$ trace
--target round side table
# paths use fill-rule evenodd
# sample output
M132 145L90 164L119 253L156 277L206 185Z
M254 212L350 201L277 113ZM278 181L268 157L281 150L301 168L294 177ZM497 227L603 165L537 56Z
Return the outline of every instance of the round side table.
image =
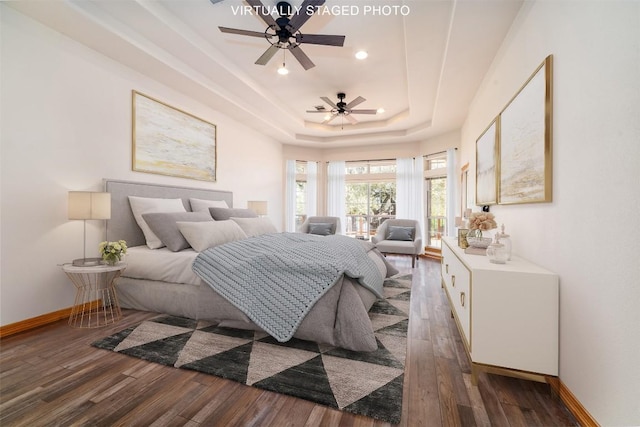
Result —
M76 296L69 320L69 325L76 328L95 328L104 326L114 323L120 319L122 315L117 296L115 285L122 272L126 267L125 262L114 265L104 265L85 267L77 267L66 263L62 268L75 286L77 290Z

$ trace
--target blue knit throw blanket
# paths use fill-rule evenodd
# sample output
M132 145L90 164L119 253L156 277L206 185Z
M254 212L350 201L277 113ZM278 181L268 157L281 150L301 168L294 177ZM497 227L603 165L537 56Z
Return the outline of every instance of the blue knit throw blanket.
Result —
M306 315L317 301L344 275L353 278L381 299L384 279L376 265L367 255L367 249L361 241L341 235L321 236L297 233L277 233L258 236L206 249L197 256L193 264L193 271L214 290L243 312L255 323L279 341L284 342L291 338Z

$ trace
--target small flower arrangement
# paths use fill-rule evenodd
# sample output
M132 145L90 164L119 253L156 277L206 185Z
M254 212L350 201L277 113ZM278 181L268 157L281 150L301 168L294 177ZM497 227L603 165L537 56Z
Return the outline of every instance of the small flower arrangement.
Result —
M108 264L113 265L120 261L127 251L126 241L120 240L116 242L103 241L99 245L99 251L101 255L103 260Z
M487 212L472 212L469 217L469 230L476 230L485 231L497 228L497 224L495 220L495 216L491 213Z

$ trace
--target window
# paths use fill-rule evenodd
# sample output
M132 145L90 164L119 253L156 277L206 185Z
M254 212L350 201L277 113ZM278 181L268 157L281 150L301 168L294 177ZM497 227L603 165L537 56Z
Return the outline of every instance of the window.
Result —
M366 240L373 236L380 223L388 218L394 218L396 213L396 167L395 160L347 162L345 182L346 186L346 231L347 235Z
M426 156L424 161L425 173L425 214L426 240L425 244L427 248L441 248L441 239L446 229L446 222L447 172L446 168L447 166L446 153L429 156Z
M295 213L296 223L296 230L303 223L306 218L306 195L307 173L307 168L306 161L296 161L296 209Z

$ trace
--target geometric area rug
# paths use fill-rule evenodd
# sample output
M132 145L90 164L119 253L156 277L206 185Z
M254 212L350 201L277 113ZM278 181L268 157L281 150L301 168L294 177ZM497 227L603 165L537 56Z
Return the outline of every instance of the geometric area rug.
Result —
M93 343L93 346L173 367L193 370L236 381L246 385L301 398L336 409L366 416L395 424L399 423L402 410L404 368L406 355L411 283L411 274L386 279L384 285L385 299L378 300L369 311L379 348L372 352L356 352L294 338L282 344L263 332L218 327L215 323L165 315L158 316Z

